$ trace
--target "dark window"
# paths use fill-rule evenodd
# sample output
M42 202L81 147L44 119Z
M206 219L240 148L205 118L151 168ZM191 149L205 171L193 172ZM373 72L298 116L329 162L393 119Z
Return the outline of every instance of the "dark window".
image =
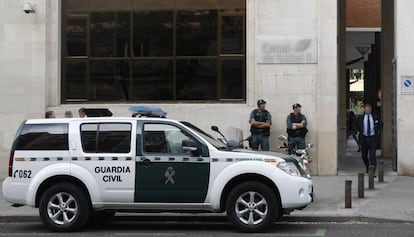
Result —
M127 102L150 101L171 102L194 101L244 101L245 95L245 0L205 0L201 1L181 0L154 0L150 1L128 0L62 0L63 11L62 28L62 96L63 102Z
M87 56L87 46L86 48L87 42L87 14L68 14L66 22L66 46L67 56Z
M208 56L217 55L217 11L209 10L201 10L199 11L177 11L177 37L176 41L177 43L177 56Z
M244 39L243 35L244 23L243 16L224 16L220 19L222 19L222 29L221 54L243 54L243 39Z
M244 95L244 64L243 60L224 60L221 62L222 82L221 91L223 99L233 99L242 98Z
M131 124L125 123L103 123L99 124L81 124L81 135L82 147L85 153L129 153L131 144Z
M133 17L134 26L133 33L134 55L135 57L152 56L173 56L173 11L142 11L140 12L134 12Z
M177 100L214 100L216 97L217 60L212 60L187 59L185 60L177 60Z
M86 87L87 89L87 66L85 61L67 61L66 64L66 68L65 68L67 71L66 75L67 75L65 87L63 87L67 90L65 91L67 100L77 100L77 99L81 100L86 98L87 92Z
M96 61L90 61L90 73L89 96L89 100L94 101L104 101L129 100L129 62L124 60L100 60Z
M130 16L129 12L101 12L97 13L90 13L91 51L91 56L96 57L128 57L130 48L129 42L130 22Z
M134 100L173 100L173 64L171 60L157 60L145 60L133 61L132 67L133 69L133 89L132 94Z
M23 128L17 142L16 150L69 150L68 139L68 124L26 124Z

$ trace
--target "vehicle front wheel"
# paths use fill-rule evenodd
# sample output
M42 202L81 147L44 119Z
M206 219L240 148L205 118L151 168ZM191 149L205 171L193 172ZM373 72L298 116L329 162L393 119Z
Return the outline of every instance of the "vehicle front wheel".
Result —
M232 224L239 230L243 232L262 232L273 226L276 219L280 216L281 210L279 198L271 188L259 182L245 182L235 187L230 193L227 200L226 207L227 215Z
M87 196L83 191L74 185L69 183L60 183L55 185L54 185L45 191L41 198L39 206L39 214L44 224L49 228L55 231L60 232L74 231L79 229L85 225L90 214L90 208Z

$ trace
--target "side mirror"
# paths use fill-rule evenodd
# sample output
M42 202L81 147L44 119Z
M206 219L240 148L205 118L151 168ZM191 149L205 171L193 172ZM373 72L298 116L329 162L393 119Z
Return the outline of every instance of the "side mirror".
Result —
M281 135L277 138L281 141L287 141L288 139L285 135Z
M218 127L213 125L212 127L211 125L211 130L212 130L218 133L222 136L224 142L222 143L227 144L227 140L225 136L220 132Z
M217 132L219 132L219 128L216 126L211 126L211 130Z
M189 152L194 152L198 150L197 144L194 141L190 140L183 140L181 145L183 150Z

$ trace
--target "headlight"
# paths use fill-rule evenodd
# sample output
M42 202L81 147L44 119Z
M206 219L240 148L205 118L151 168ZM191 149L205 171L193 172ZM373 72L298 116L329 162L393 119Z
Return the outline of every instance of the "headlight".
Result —
M301 173L294 163L290 162L289 162L282 161L277 164L277 167L286 173L293 176L302 176Z

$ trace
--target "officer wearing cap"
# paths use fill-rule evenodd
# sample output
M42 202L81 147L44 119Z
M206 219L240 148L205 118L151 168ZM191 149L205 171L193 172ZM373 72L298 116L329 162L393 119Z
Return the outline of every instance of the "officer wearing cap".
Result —
M271 121L271 115L265 108L267 102L262 99L258 99L257 104L258 108L252 111L250 115L249 122L251 126L250 132L251 131L250 145L253 150L258 150L260 145L260 149L264 151L269 151L269 140Z
M288 137L290 152L294 149L298 148L299 149L305 149L306 147L305 141L305 137L308 131L307 128L307 120L305 116L301 112L301 105L297 103L296 103L292 106L293 108L293 112L288 115L286 120Z

